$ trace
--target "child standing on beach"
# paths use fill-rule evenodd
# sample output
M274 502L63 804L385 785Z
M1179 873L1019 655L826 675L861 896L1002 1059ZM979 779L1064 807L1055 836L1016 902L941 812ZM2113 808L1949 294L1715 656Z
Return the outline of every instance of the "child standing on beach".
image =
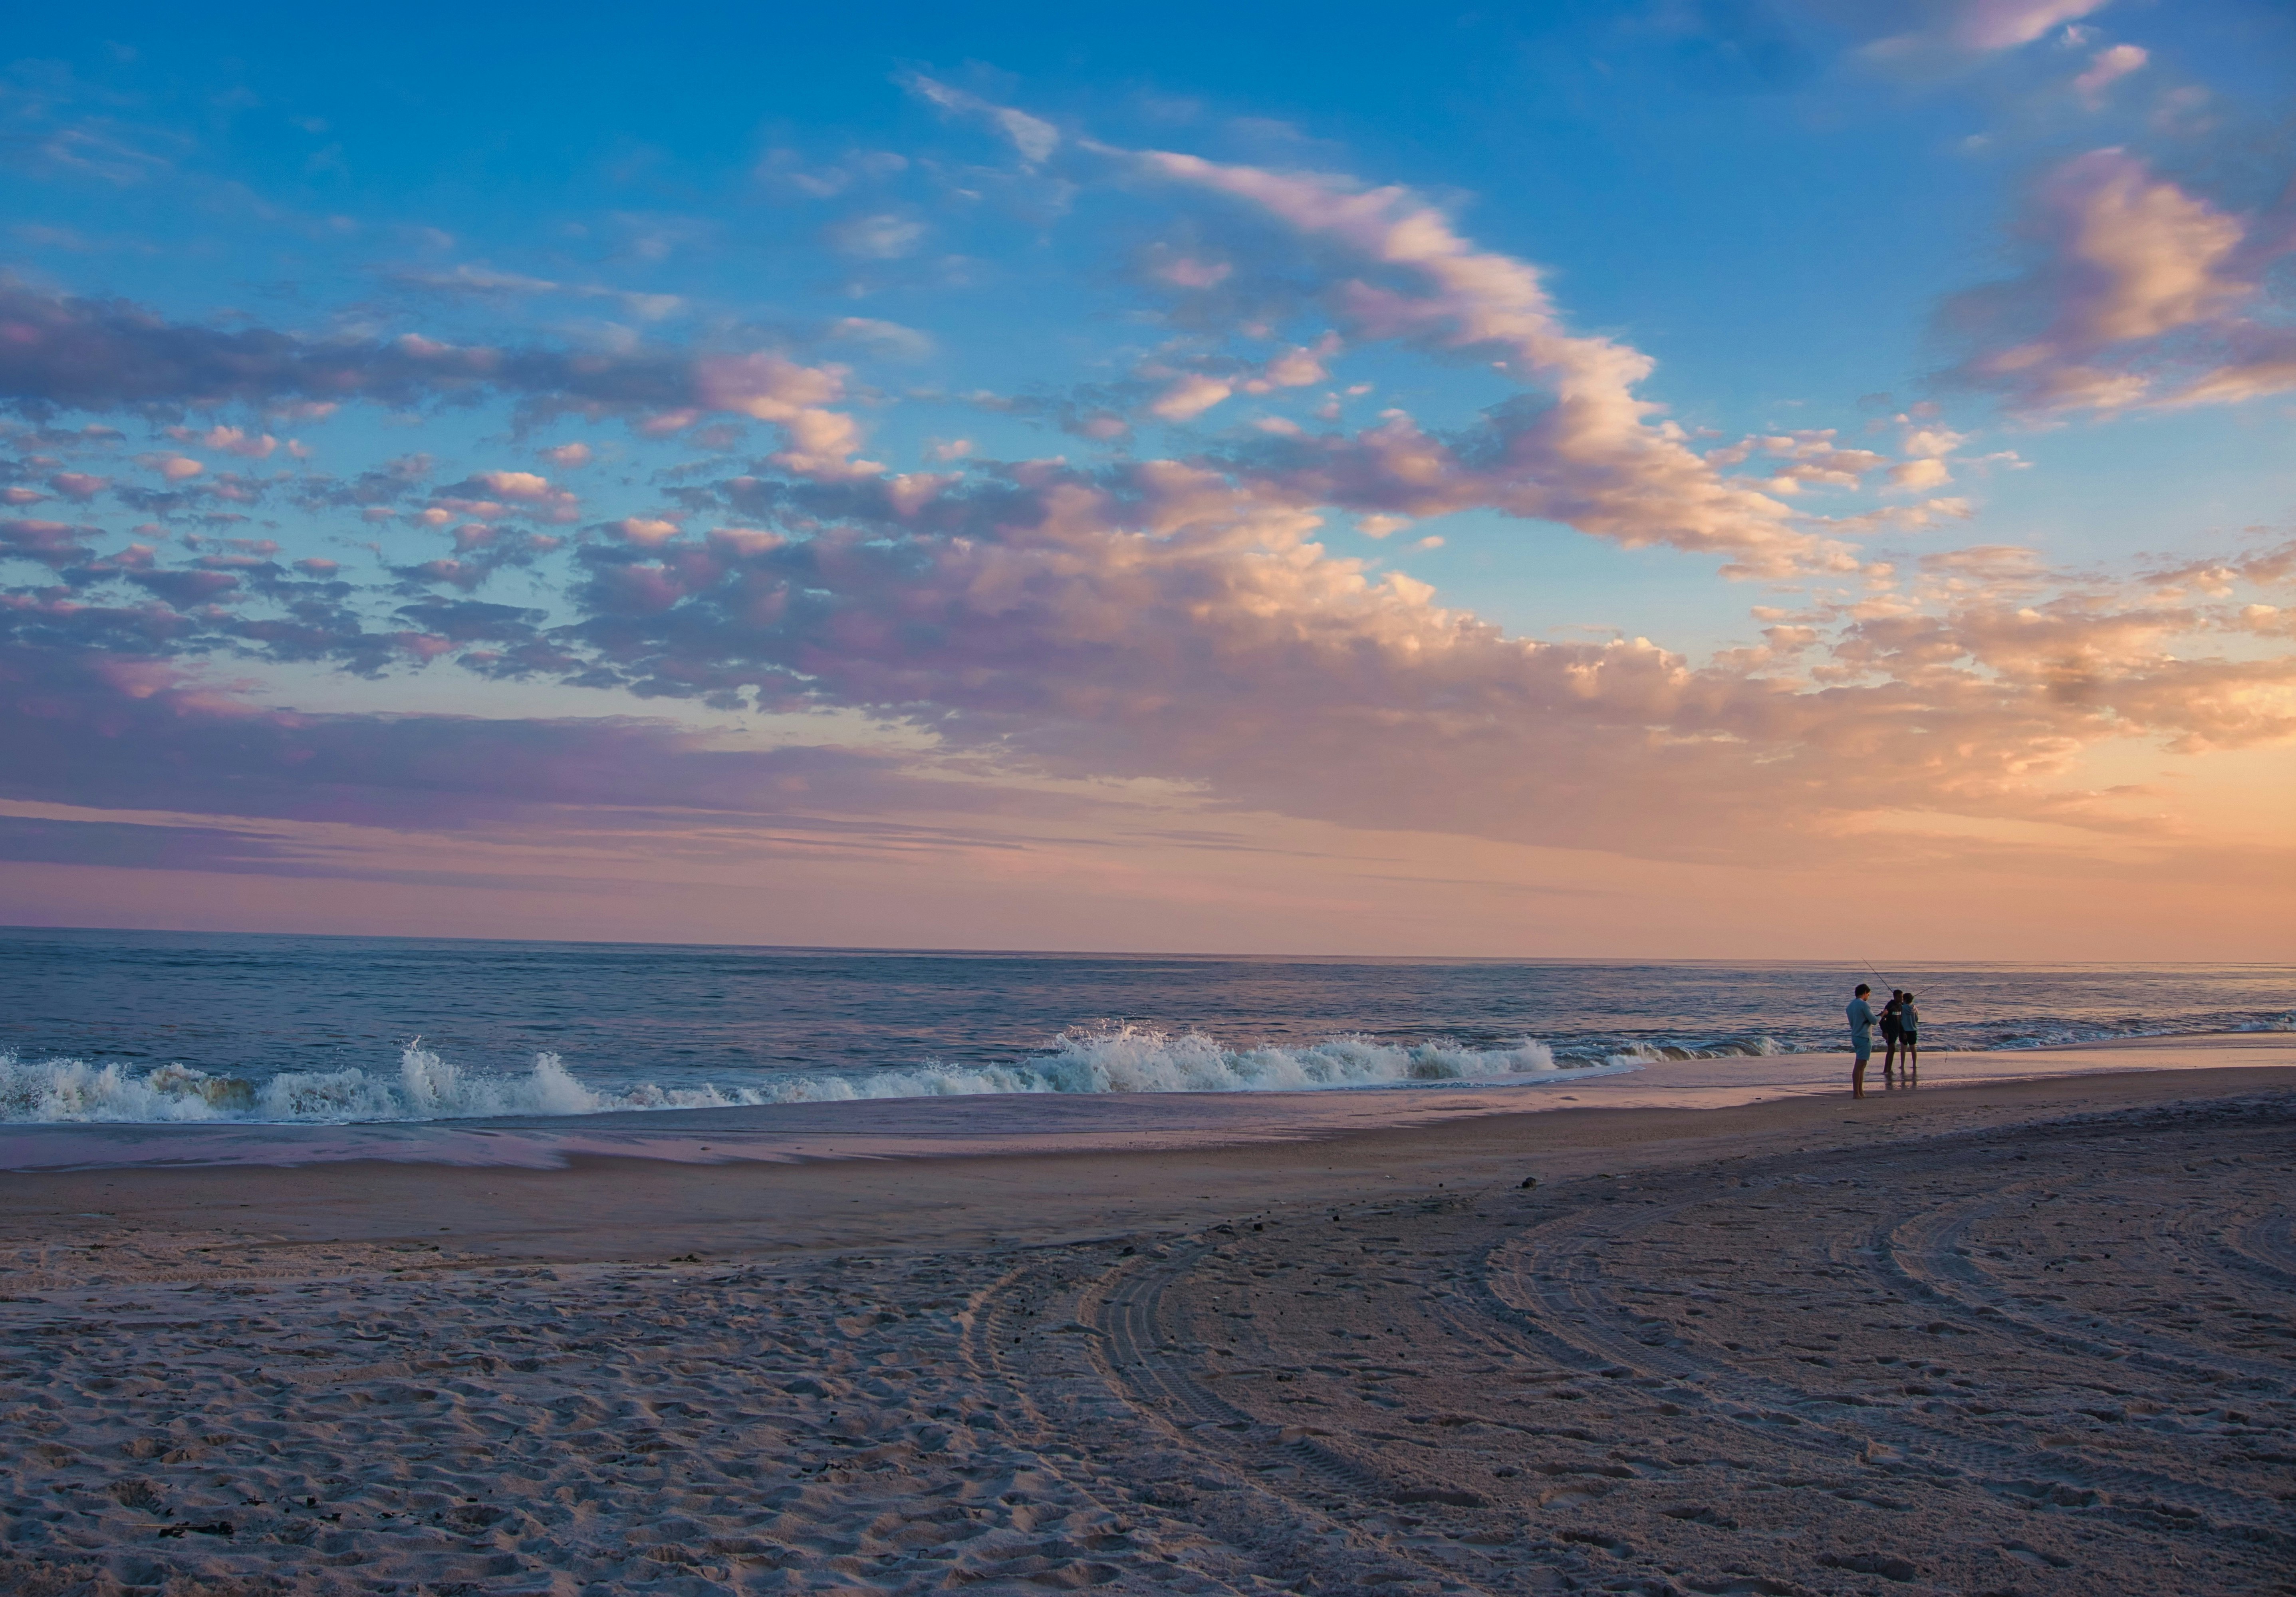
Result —
M1919 1020L1912 993L1906 992L1901 995L1899 1019L1899 1045L1906 1080L1910 1081L1917 1068L1918 1032Z

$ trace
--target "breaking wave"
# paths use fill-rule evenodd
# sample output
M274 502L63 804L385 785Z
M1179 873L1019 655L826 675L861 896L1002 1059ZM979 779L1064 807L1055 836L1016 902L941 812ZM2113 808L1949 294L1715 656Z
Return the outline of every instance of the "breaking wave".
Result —
M1129 1026L1062 1036L1041 1054L1007 1065L947 1065L938 1061L866 1071L779 1074L740 1086L592 1088L577 1078L555 1052L540 1052L523 1076L464 1070L414 1041L404 1048L396 1075L352 1069L283 1073L253 1081L171 1063L142 1072L69 1058L30 1062L0 1052L0 1123L338 1123L585 1115L620 1111L986 1094L1301 1091L1443 1082L1507 1084L1636 1068L1641 1061L1619 1056L1600 1063L1558 1062L1546 1044L1527 1038L1507 1048L1479 1050L1440 1042L1400 1046L1355 1036L1336 1037L1308 1046L1228 1050L1201 1033L1173 1034Z
M1685 1061L1741 1058L1771 1058L1800 1051L1768 1035L1749 1038L1707 1044L1671 1044L1636 1040L1603 1052L1600 1060L1606 1065L1620 1067Z

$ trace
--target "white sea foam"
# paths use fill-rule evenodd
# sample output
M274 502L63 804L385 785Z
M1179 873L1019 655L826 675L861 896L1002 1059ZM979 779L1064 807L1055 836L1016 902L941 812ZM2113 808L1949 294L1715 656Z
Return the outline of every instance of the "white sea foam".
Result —
M1620 1058L1595 1067L1559 1066L1546 1044L1526 1038L1510 1048L1481 1051L1441 1042L1400 1046L1346 1036L1307 1046L1229 1050L1200 1033L1174 1034L1128 1026L1062 1036L1044 1053L1007 1065L922 1064L865 1071L774 1074L741 1085L676 1087L643 1084L620 1091L594 1089L577 1079L555 1052L538 1053L524 1076L464 1071L416 1041L405 1046L396 1077L352 1069L326 1072L283 1072L262 1081L247 1081L172 1063L142 1073L70 1058L30 1062L0 1052L0 1123L364 1122L582 1115L635 1110L689 1109L977 1094L1300 1091L1441 1082L1515 1083L1631 1068L1640 1061Z
M1614 1067L1635 1066L1671 1061L1736 1058L1769 1058L1798 1052L1774 1037L1765 1035L1756 1037L1708 1044L1675 1044L1636 1041L1604 1055L1604 1063Z

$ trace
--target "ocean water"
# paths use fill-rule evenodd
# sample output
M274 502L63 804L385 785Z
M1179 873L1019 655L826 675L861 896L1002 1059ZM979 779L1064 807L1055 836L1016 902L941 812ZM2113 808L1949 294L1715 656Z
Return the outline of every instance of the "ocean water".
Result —
M1841 1011L1857 979L1917 992L1927 1051L2000 1051L2126 1036L2296 1029L2296 968L1954 965L1888 971L1801 963L1388 961L971 954L0 930L0 1123L382 1123L981 1095L1292 1092L1448 1084L1551 1085L1683 1060L1751 1061L1845 1048Z

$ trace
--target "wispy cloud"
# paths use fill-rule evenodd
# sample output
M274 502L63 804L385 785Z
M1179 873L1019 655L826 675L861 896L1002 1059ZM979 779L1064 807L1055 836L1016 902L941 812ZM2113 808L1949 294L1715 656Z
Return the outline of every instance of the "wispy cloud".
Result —
M2038 184L2023 224L2037 258L2023 276L1967 292L1947 306L1947 324L1980 347L1953 373L1963 381L2001 391L2019 408L2038 413L2237 402L2296 388L2296 333L2283 315L2267 315L2267 269L2296 249L2296 226L2230 213L2153 170L2136 154L2114 147L2092 152L2060 165Z

